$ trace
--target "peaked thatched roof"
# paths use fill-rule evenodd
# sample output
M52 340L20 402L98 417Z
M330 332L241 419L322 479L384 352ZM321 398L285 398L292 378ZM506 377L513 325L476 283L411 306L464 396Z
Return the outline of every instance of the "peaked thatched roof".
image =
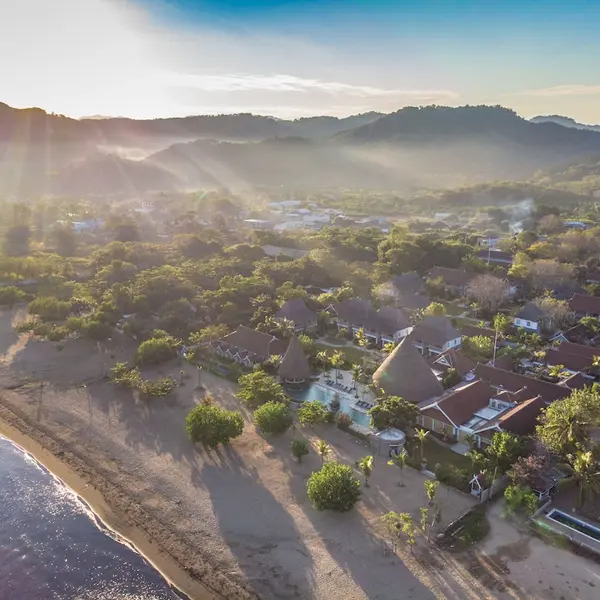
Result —
M409 336L403 339L377 370L373 376L373 381L383 390L390 395L400 396L411 402L418 403L443 393L443 387L434 374L426 360L413 345L412 341Z
M296 336L293 336L279 366L278 374L282 379L293 380L300 380L310 378L311 372L309 364L299 340Z

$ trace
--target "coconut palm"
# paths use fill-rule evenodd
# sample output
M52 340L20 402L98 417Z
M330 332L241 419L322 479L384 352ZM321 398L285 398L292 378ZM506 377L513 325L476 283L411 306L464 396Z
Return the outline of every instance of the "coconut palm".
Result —
M365 487L369 487L368 480L371 475L373 466L373 455L367 455L358 462L358 466L365 478Z
M550 377L557 378L565 377L569 375L569 374L565 369L564 365L559 364L548 367L548 373Z
M316 447L317 451L321 458L322 465L324 464L326 456L331 452L331 447L325 441L321 440L316 444Z
M331 365L336 369L336 379L339 379L339 369L343 364L345 360L344 354L340 351L336 351L330 358Z
M475 435L472 434L468 434L464 436L464 441L470 448L474 448L476 445L476 439Z
M395 349L396 345L396 344L392 342L388 342L383 345L382 349L382 353L388 355Z
M416 432L420 445L420 454L421 462L423 462L424 458L424 449L425 441L429 433L429 431L422 429L417 429Z
M544 424L544 429L546 430L548 438L553 437L557 442L557 447L563 448L568 447L585 448L589 439L589 430L594 424L589 420L582 417L582 415L575 413L561 415L560 419L555 419Z
M569 480L575 483L579 489L579 507L583 506L587 501L593 501L596 497L600 496L600 468L598 462L598 457L594 451L590 450L588 451L581 451L567 456L568 464L563 466L570 472Z
M266 362L275 369L277 369L280 365L282 360L282 356L280 355L273 354L268 358Z
M367 336L365 334L364 329L361 328L356 331L355 335L355 339L359 346L363 348L365 348L368 346L369 340Z
M271 334L279 329L279 322L272 316L267 316L263 322L258 324L256 328L259 331L269 333Z
M403 479L403 469L406 463L408 456L407 452L403 449L400 453L392 455L390 460L388 461L388 465L393 466L398 466L400 470L400 486L402 487L404 486Z
M289 319L284 317L284 318L277 320L277 326L276 331L281 334L284 339L289 339L294 335L295 331L295 325L293 321Z

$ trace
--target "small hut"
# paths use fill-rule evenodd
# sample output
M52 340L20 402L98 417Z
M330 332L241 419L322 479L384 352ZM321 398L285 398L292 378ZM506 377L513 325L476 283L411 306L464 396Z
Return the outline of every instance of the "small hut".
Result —
M311 370L299 339L295 336L293 336L282 359L278 370L278 374L283 383L297 385L303 384L311 377Z

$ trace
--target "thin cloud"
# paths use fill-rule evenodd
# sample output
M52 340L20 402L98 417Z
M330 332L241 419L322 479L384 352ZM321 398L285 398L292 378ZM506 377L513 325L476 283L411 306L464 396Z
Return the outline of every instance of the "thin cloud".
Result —
M545 97L568 96L581 96L600 95L600 85L560 85L541 89L518 92L512 95L525 96Z
M241 73L215 75L211 74L203 75L166 75L166 83L170 85L190 87L205 92L232 92L253 91L302 93L321 92L333 95L345 95L365 98L376 97L389 97L427 99L454 99L459 96L456 92L445 90L414 90L390 89L331 81L303 78L285 74L257 75Z

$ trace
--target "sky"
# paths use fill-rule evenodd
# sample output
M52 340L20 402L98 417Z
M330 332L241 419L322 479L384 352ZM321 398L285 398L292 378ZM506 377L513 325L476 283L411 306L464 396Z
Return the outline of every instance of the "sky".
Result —
M527 117L543 114L563 114L585 123L600 124L600 0L116 0L0 0L0 101L19 108L34 106L73 117L106 115L140 118L245 112L291 118L323 114L342 116L371 111L392 112L408 105L502 104Z

